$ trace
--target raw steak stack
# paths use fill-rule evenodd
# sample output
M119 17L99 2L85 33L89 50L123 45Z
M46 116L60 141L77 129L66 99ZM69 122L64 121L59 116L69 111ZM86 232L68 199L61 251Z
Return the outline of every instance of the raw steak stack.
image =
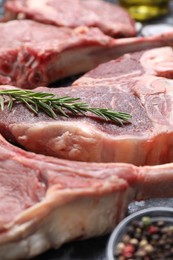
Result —
M37 91L54 93L57 97L64 96L80 97L82 101L86 102L92 107L104 107L132 114L132 121L121 126L111 121L106 121L92 114L73 116L68 112L69 118L58 115L56 119L52 119L42 112L36 115L24 105L17 101L10 112L5 102L5 109L0 112L0 259L21 259L33 257L51 248L58 248L63 244L69 241L102 235L111 231L115 226L126 214L128 205L131 201L159 197L168 198L173 196L172 184L173 180L173 133L172 129L173 107L173 49L173 32L153 37L143 38L113 39L112 37L129 36L135 35L134 24L126 12L120 8L101 1L91 0L83 1L73 0L73 6L71 0L58 1L48 0L7 0L5 20L29 18L37 21L25 20L18 20L0 24L0 85L0 89L31 88L41 85L45 86L61 78L85 72L108 60L114 59L127 52L136 52L132 54L128 54L104 64L89 72L74 82L73 86L64 88L53 88L39 87L33 91ZM166 45L164 48L145 50ZM22 149L12 145L8 141L23 148Z

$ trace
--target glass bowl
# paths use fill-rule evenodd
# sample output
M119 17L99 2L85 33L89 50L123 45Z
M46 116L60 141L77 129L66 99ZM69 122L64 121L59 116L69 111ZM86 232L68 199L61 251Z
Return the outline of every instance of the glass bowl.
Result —
M159 221L164 221L164 225L168 226L171 225L173 226L173 208L169 207L152 207L150 208L144 209L130 215L120 222L114 230L111 235L108 242L107 250L106 254L107 258L107 260L115 260L119 259L114 254L116 246L120 243L123 236L123 235L127 234L127 231L131 224L135 222L136 221L140 221L144 217L149 217L151 221L151 223L155 223ZM132 258L130 259L134 259L136 258ZM173 259L173 258L169 258L169 259Z

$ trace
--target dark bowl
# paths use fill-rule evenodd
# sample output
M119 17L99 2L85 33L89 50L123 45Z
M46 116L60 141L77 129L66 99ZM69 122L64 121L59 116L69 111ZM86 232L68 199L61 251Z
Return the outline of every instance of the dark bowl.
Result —
M115 228L110 237L108 242L106 256L107 254L107 260L114 260L118 259L114 256L114 250L116 246L121 240L122 236L125 234L128 227L131 223L132 221L137 220L137 221L142 219L141 218L145 216L150 217L152 222L159 221L157 220L162 220L166 223L164 224L173 224L173 208L169 207L153 207L145 209L144 209L130 215L120 222L116 228Z

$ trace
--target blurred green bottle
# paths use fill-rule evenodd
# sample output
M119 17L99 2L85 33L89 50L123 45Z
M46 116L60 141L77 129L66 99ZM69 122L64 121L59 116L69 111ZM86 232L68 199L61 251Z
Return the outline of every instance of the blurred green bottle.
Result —
M169 0L120 0L120 4L128 10L134 19L140 21L144 21L160 17L167 14L169 10Z

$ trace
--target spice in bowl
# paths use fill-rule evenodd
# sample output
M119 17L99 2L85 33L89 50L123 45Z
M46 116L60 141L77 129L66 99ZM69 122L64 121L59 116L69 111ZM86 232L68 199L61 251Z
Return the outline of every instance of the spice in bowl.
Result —
M122 221L117 227L114 231L109 241L108 247L107 254L109 260L137 260L166 259L170 260L173 259L173 208L156 207L149 209L143 210L131 215Z

